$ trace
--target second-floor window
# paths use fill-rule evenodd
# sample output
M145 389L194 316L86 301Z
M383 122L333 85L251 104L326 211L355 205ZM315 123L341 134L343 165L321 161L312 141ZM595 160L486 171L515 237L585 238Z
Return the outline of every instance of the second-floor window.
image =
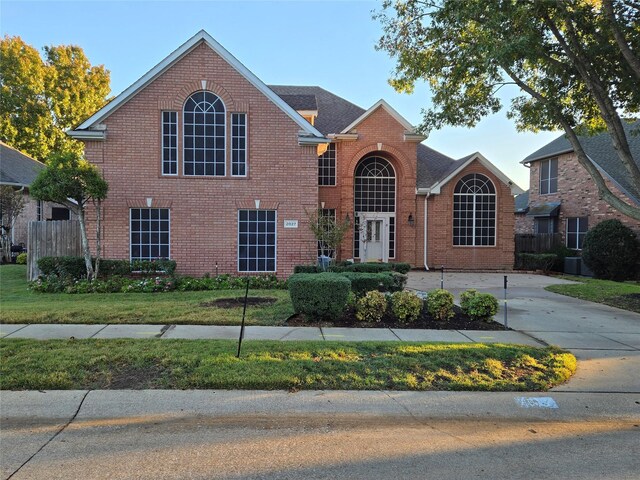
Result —
M162 175L177 175L177 122L177 112L173 111L164 111L162 114Z
M232 128L231 139L231 147L232 159L231 163L232 167L232 176L246 176L247 138L247 117L245 113L233 113L231 116L231 124Z
M546 194L555 193L559 190L557 189L558 175L558 162L557 158L540 161L540 194Z
M318 157L318 185L323 186L336 186L336 149L334 143L330 143L325 153Z
M184 104L183 113L183 174L189 176L225 176L225 132L226 128L225 107L221 99L213 93L205 91L200 91L191 95Z

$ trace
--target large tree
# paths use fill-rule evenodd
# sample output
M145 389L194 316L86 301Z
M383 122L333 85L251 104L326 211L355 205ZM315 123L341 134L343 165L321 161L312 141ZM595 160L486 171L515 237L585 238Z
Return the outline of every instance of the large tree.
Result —
M108 185L95 165L90 164L81 156L74 152L52 154L47 160L47 168L41 171L30 187L30 194L38 200L54 202L62 205L68 208L78 216L80 226L83 255L85 260L87 279L91 281L98 276L101 253L101 233L102 201L107 197ZM92 263L92 257L89 244L86 223L86 208L89 202L93 203L96 216L96 253L95 270Z
M520 130L535 131L561 129L571 143L579 161L593 178L602 199L627 216L640 220L640 208L624 201L610 190L597 167L589 160L580 143L579 136L607 132L632 184L640 191L639 159L634 159L623 127L625 119L640 112L640 1L634 0L386 0L381 11L373 15L381 22L384 32L377 45L397 60L396 69L390 83L399 91L411 92L417 81L426 80L433 94L433 108L424 111L423 131L448 125L475 126L483 117L502 109L499 91L505 85L516 85L522 93L512 100L508 113Z
M74 127L105 104L110 90L110 74L103 66L92 66L80 47L63 45L45 47L43 59L36 49L26 43L19 37L5 36L0 42L0 140L5 142L43 162L51 152L69 152L82 153L82 143L72 139L65 134L65 130Z

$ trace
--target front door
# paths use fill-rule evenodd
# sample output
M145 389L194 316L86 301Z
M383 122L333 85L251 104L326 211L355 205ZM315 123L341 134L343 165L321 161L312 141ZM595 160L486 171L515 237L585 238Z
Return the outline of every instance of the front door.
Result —
M360 234L361 248L361 260L365 262L386 262L388 259L387 244L388 246L388 218L376 216L362 215L360 224L361 226Z

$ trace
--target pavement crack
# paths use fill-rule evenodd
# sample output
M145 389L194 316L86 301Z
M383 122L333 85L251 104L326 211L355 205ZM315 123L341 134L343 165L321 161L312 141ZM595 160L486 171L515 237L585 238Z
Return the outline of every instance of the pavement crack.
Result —
M109 324L106 324L106 325L89 337L89 338L93 338L109 326Z
M407 413L412 419L421 424L429 427L438 432L448 436L457 440L463 443L473 447L478 447L478 445L474 443L470 442L459 436L453 434L447 431L438 428L426 420L422 417L419 417L413 414L413 412L395 398L390 395L388 391L382 392L390 399Z
M84 402L88 395L92 390L88 390L83 396L75 412L69 421L60 428L52 437L24 462L12 473L5 480L10 480L14 476L26 465L48 445L61 433L74 421L83 405Z
M167 324L163 326L160 332L160 333L155 335L156 338L162 338L163 336L166 332L175 328L175 325L171 324Z

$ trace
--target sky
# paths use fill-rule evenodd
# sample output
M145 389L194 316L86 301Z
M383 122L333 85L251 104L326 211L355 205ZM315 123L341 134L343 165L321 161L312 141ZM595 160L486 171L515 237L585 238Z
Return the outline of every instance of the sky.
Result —
M396 93L387 82L396 64L385 52L374 50L382 28L372 17L372 11L381 9L381 1L358 0L330 1L244 1L219 1L215 0L181 1L112 0L54 1L0 0L0 30L2 35L17 36L39 50L48 45L74 44L82 47L93 66L103 64L110 71L112 95L120 93L197 32L203 28L266 84L318 85L366 109L382 98L411 123L417 126L421 121L421 109L431 106L430 93L427 85L419 84L412 95ZM529 170L518 162L560 135L560 132L519 133L503 111L485 119L472 129L448 127L432 132L424 143L450 157L457 158L479 151L524 190L529 187Z

